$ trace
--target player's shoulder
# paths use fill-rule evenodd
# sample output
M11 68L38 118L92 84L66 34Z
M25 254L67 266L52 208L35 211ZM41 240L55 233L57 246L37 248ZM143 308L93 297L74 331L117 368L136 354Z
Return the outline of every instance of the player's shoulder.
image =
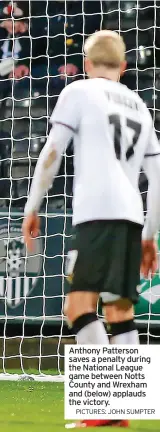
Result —
M147 113L149 114L148 108L147 108L145 103L144 103L142 99L136 91L130 89L125 85L121 83L116 83L120 86L119 87L120 92L130 99L135 101L139 107L141 112Z
M73 101L74 104L76 101L76 105L83 106L83 108L88 99L88 95L90 92L88 88L87 81L91 81L90 80L86 80L82 79L84 80L79 80L68 85L63 89L61 93L59 98L62 104L63 104L64 101Z
M82 79L77 81L71 83L71 84L68 85L62 90L61 95L67 95L73 93L77 93L82 90L82 89L86 87L85 82L86 84L86 81Z

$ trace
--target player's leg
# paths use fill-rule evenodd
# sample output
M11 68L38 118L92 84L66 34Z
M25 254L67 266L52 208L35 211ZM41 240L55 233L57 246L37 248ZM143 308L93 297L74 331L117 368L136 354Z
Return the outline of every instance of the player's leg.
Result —
M91 285L95 291L95 284L98 284L99 289L103 286L106 279L105 276L107 272L107 283L108 281L108 275L111 282L112 278L110 276L110 267L112 272L112 264L114 260L114 255L115 243L115 239L117 243L117 224L104 222L99 222L94 230L94 236L90 236L90 240L86 249L86 242L87 234L83 238L81 233L81 238L84 242L84 252L82 255L83 259L77 260L74 269L70 266L73 271L74 278L72 278L73 286L71 284L71 291L72 288L76 289L78 283L82 278L83 273L83 280L82 286L90 287ZM86 311L92 308L96 311L96 305L98 298L97 296L90 298L90 294L88 291L88 304L86 295L86 302L84 296L85 292L79 292L75 291L70 293L67 298L66 309L69 321L73 322L76 317L87 307ZM70 426L73 427L84 427L114 426L127 427L129 422L125 421L119 421L117 422L105 419L107 420L85 420ZM88 343L96 343L91 341L95 336L91 334L96 330L90 327L88 335L89 338ZM97 343L105 344L106 342L100 338L100 334L98 334ZM79 337L81 333L77 334L77 341L80 343L86 343L84 340L81 342ZM86 251L90 251L91 255L86 256ZM77 249L81 250L81 248L76 245ZM71 297L74 293L75 298ZM75 283L78 277L77 285ZM119 223L118 225L118 233L119 231ZM124 241L124 237L122 233L122 237ZM114 269L114 276L115 274L115 267ZM85 332L84 337L86 341ZM82 305L81 308L80 310L80 304ZM119 237L118 239L118 245L119 243ZM79 257L81 256L78 252ZM117 258L116 254L115 258Z
M133 306L130 300L126 299L118 299L115 303L111 303L104 305L103 310L104 314L107 324L110 323L108 329L112 336L110 340L111 344L139 344L138 333L135 326L134 319L134 315ZM76 425L78 427L101 427L105 426L112 427L121 427L125 428L129 427L129 420L98 420L85 420Z
M137 288L140 282L141 245L141 227L135 224L127 223L129 224L124 225L121 235L121 245L115 243L115 254L119 260L114 270L112 269L110 274L113 284L117 284L116 298L112 292L102 294L102 298L105 303L103 310L107 323L108 329L112 336L111 339L111 343L118 344L135 344L139 343L138 334L134 320L134 313L133 304L137 302L139 297ZM116 274L111 275L113 270Z
M64 308L64 312L67 318L69 326L72 327L73 331L76 336L77 343L82 344L104 344L108 343L108 339L103 323L98 319L96 311L97 309L97 304L99 295L96 293L81 291L75 291L67 295Z
M105 262L105 256L102 252L103 238L103 223L92 223L82 224L76 228L72 238L71 250L68 255L66 270L66 274L70 282L70 286L69 293L66 298L64 312L67 317L69 325L73 328L73 331L76 335L77 343L82 344L105 344L110 343L103 324L97 317L97 305L99 297L99 292L103 283L102 276L104 274ZM96 421L91 422L87 420L68 425L67 428L73 428L89 426L97 426ZM106 421L104 423L106 426Z
M117 344L115 345L124 344L139 344L139 339L138 332L134 320L134 311L132 302L128 299L120 299L113 303L109 303L103 306L103 312L107 325L108 331L111 335L110 344ZM126 420L115 421L117 422L111 421L108 424L108 426L124 427L129 427L130 421ZM93 426L103 426L103 421L94 422Z
M134 319L134 313L133 306L130 300L126 299L121 299L116 302L103 306L103 312L107 323L108 331L111 335L110 344L139 344L139 338L138 333Z
M77 342L81 344L104 344L108 343L108 338L103 323L98 319L96 311L100 288L102 284L102 277L105 260L103 256L101 256L101 241L103 225L93 221L93 222L84 223L77 226L74 230L71 243L71 248L68 254L66 266L66 274L70 282L70 288L65 303L64 312L67 317L68 322L76 336Z
M138 333L135 325L133 303L137 302L138 299L137 286L139 282L141 254L141 227L125 223L115 225L115 232L113 236L112 251L111 261L110 262L106 274L103 293L101 294L103 302L103 312L107 323L108 331L112 336L110 340L110 344L138 344L139 342ZM129 427L129 421L125 420L117 421L108 421L108 426ZM92 422L92 426L104 426L104 421L102 420Z
M136 288L139 282L141 246L141 228L125 222L123 223L119 222L115 223L106 225L106 231L110 232L109 240L106 244L106 272L103 291L101 295L103 303L103 310L106 320L108 328L108 332L112 334L110 342L112 344L134 344L138 343L138 333L135 327L134 318L133 303L137 301L138 297ZM129 427L129 421L125 420L94 420L85 422L87 426L97 427L104 426Z

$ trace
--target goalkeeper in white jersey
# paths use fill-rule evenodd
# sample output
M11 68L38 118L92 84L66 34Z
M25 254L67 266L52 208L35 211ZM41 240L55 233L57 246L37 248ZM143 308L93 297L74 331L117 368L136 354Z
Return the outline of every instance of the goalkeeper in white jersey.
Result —
M49 188L60 167L61 159L71 138L74 142L74 168L73 227L74 233L67 261L66 272L71 282L70 289L65 305L65 314L76 335L77 343L84 344L108 344L109 340L102 322L98 320L96 312L98 299L102 299L104 315L112 336L110 342L116 344L138 344L138 334L134 321L133 304L138 301L138 287L140 280L140 266L145 278L157 271L155 236L160 224L160 147L152 123L150 113L139 96L118 82L126 67L124 42L117 33L104 30L91 35L85 43L85 66L89 79L73 83L63 90L51 117L52 127L46 143L41 153L35 170L34 177L25 210L25 218L23 224L23 233L27 247L32 249L32 238L38 235L39 223L38 213L42 199ZM138 187L139 173L142 165L149 181L147 218L144 225L142 201ZM85 421L81 425L111 425L128 426L126 421Z

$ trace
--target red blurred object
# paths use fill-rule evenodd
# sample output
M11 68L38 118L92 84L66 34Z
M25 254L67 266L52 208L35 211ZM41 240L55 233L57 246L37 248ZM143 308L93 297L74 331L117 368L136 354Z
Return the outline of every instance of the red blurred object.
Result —
M107 426L124 427L129 427L129 421L127 420L84 420L80 423L83 425L86 425L81 427L98 427Z
M8 16L9 14L11 17L12 12L13 14L14 8L13 6L12 8L12 4L9 4L7 7Z

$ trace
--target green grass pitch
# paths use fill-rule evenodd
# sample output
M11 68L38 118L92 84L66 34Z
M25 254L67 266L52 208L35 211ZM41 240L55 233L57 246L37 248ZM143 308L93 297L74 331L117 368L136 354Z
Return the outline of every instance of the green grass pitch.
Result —
M14 382L0 381L0 431L5 432L63 432L68 430L63 426L65 426L63 405L64 407L64 388L63 383L42 383L30 381L22 381ZM143 432L160 431L160 421L132 421L130 429L127 429L130 432ZM93 432L103 431L114 432L126 432L126 429L118 428L112 428L105 427L101 428L89 428L88 431ZM77 429L80 432L84 429Z

